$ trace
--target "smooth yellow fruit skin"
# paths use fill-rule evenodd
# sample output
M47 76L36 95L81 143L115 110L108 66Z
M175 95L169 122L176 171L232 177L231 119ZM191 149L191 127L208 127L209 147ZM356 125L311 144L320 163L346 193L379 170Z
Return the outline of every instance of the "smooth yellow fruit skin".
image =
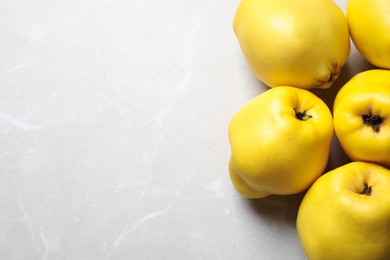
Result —
M390 259L390 171L378 165L362 162L352 162L326 173L318 178L305 195L298 211L297 222L297 230L302 247L309 260L386 260ZM371 196L359 194L364 190L366 182L371 189Z
M350 50L350 41L346 18L342 10L332 0L241 0L236 11L233 23L233 28L243 53L251 69L258 79L270 87L285 85L306 89L317 88L329 88L338 76L341 69L348 57Z
M390 69L390 1L386 0L348 0L346 10L347 20L352 41L360 53L372 64L380 68Z
M333 107L334 125L336 135L343 149L349 158L354 161L366 161L375 163L390 167L390 71L382 69L375 69L362 72L356 75L345 84L339 91L336 96ZM370 125L364 124L362 116L371 114L378 116L383 120L377 133Z
M298 193L307 189L323 172L327 164L333 132L333 125L331 112L324 102L312 93L306 90L287 86L281 86L267 90L243 106L233 117L230 123L228 131L231 150L231 155L229 165L229 171L231 179L237 191L242 195L248 198L262 198L274 194L282 195ZM313 117L302 121L296 117L296 112L305 112Z

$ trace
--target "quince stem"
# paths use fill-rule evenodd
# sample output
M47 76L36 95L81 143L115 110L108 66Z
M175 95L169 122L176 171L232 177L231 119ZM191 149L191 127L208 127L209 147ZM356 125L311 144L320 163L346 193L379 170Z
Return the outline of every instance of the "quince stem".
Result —
M371 194L372 189L370 185L369 187L367 183L366 182L364 188L362 192L360 192L360 194L368 196L372 195Z
M306 110L302 112L298 111L295 112L296 118L302 121L305 121L313 117L314 116L306 114Z
M371 115L362 115L363 123L372 127L375 132L379 132L380 128L380 124L382 123L383 119L381 117L373 115L369 114Z

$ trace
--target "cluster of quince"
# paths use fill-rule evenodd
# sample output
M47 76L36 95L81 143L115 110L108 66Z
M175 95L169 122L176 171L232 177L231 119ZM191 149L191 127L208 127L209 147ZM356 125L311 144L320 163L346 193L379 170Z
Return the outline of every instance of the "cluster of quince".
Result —
M306 192L298 210L297 231L304 251L309 259L335 260L340 259L390 259L390 14L390 6L387 0L348 0L346 14L333 0L241 0L234 17L233 28L249 67L257 78L270 88L240 108L231 120L229 127L229 139L231 150L229 173L234 186L239 193L248 198L263 198L273 194L284 195ZM338 91L331 110L323 100L309 90L316 88L331 88L348 59L351 47L351 39L357 50L376 68L361 72L354 76ZM325 173L331 149L334 132L350 162Z

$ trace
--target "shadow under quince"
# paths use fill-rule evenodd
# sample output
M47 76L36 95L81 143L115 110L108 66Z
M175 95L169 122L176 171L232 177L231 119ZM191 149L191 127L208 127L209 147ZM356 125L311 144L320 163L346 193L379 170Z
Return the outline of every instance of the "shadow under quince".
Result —
M249 209L255 213L261 216L263 220L272 223L282 223L291 227L295 229L297 215L300 204L304 196L305 192L291 195L272 195L268 197L260 199L249 199L243 198Z

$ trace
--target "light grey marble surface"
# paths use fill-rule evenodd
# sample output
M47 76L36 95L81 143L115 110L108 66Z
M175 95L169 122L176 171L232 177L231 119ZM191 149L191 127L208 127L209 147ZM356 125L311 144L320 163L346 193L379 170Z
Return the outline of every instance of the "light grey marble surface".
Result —
M0 259L300 259L304 259L295 228L295 218L302 194L291 196L275 196L256 201L246 200L235 192L228 176L227 165L230 154L226 128L237 109L266 89L249 71L232 30L232 20L239 0L194 1L153 0L139 1L113 0L1 0L0 8ZM332 90L313 90L331 105L336 92L352 75L370 67L353 47L349 59ZM348 161L335 140L328 168L332 168ZM337 2L345 10L345 1Z

